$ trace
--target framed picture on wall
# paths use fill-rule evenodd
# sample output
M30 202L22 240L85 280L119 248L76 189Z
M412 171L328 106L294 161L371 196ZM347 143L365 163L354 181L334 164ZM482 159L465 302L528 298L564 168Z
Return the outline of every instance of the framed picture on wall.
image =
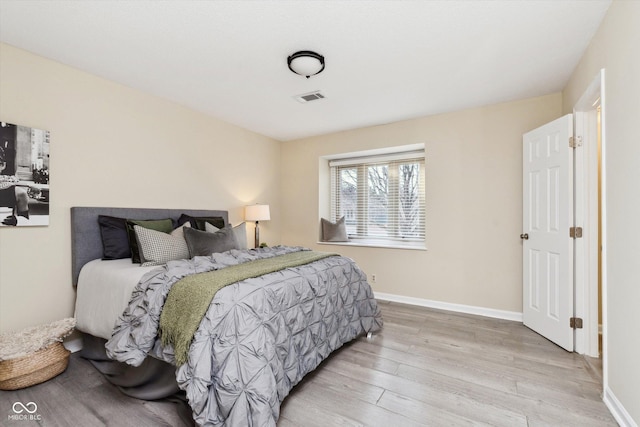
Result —
M0 227L43 226L49 226L49 213L50 193L49 189L50 175L50 135L48 131L4 122L0 122Z

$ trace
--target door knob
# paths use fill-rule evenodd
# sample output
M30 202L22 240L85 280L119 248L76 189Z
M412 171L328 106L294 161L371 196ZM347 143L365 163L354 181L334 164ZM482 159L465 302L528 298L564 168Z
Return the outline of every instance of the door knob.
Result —
M528 240L529 237L527 233L523 233L525 234L521 234L520 237L520 238L524 240Z

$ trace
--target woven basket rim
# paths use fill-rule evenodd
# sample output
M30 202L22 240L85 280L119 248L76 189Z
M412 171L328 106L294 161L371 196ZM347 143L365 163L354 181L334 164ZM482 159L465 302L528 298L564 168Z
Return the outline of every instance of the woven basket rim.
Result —
M54 377L63 372L66 368L68 364L70 352L59 342L54 342L47 347L26 356L14 359L5 360L0 362L0 389L5 390L14 390L27 387L41 383Z

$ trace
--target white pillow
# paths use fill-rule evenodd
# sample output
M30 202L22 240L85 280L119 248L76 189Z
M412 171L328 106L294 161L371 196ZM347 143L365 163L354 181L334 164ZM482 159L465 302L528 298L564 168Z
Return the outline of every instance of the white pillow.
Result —
M205 222L205 231L210 233L214 233L220 230L219 228L207 222Z
M237 241L238 249L247 249L247 244L246 223L244 222L234 227L233 228L234 233ZM205 231L208 232L213 233L220 230L220 229L205 221Z
M187 223L182 226L174 230L169 234L149 229L136 225L134 227L139 247L142 266L149 266L162 265L171 260L189 259L189 251L184 236L183 226L191 226Z

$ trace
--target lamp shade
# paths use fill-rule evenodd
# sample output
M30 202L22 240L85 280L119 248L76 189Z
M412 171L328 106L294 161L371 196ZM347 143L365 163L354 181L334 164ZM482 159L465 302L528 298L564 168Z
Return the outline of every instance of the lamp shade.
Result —
M245 220L250 221L263 221L270 220L270 212L269 205L263 204L255 204L251 205L245 206Z

